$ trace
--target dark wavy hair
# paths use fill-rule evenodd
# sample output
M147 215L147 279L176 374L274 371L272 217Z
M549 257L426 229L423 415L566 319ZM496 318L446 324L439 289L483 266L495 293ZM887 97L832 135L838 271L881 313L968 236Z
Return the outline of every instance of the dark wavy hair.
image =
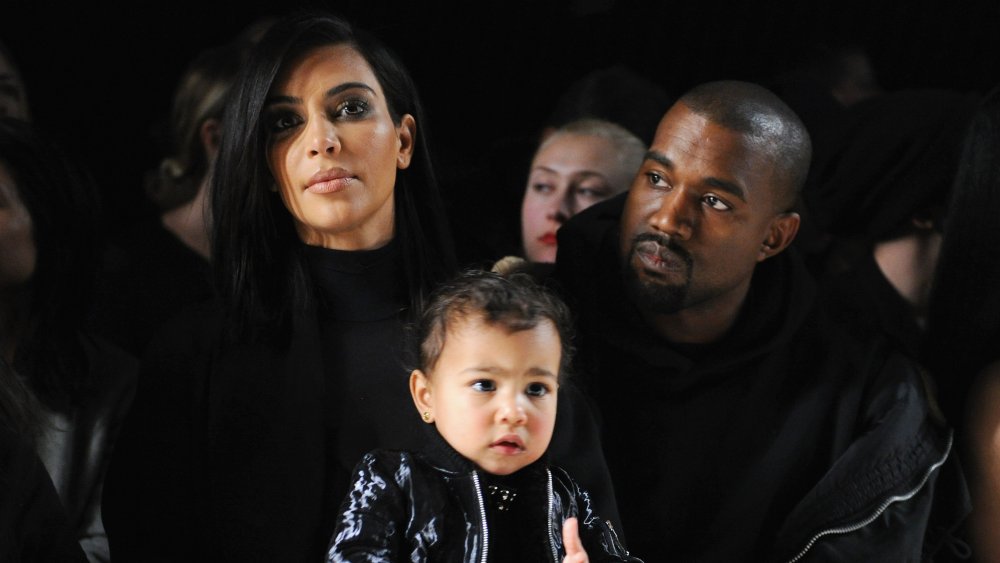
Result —
M25 386L22 380L0 355L0 429L6 429L19 436L29 444L34 446L43 425L42 414L35 395Z
M84 325L94 289L98 260L99 195L91 175L34 125L12 118L0 118L0 160L14 181L16 192L31 217L36 256L35 268L27 288L27 299L22 302L18 334L4 336L17 339L18 346L12 367L26 377L30 386L44 403L58 410L73 403L92 385L78 334Z
M1000 232L997 228L997 216L1000 212L1000 85L983 99L966 132L963 150L954 182L929 302L925 361L937 381L943 408L950 419L961 421L966 393L977 374L990 363L1000 359L996 346L1000 338Z
M432 370L444 348L450 326L463 319L481 318L486 324L500 326L511 332L533 329L545 320L552 322L560 337L561 347L559 378L563 380L568 374L574 351L572 315L566 304L551 290L537 282L530 274L519 272L504 274L470 268L437 287L410 329L412 364L426 373Z
M275 22L257 44L236 83L224 119L225 126L211 189L213 225L212 249L215 283L233 338L253 339L287 325L295 311L311 306L313 295L292 216L269 190L274 181L267 165L268 136L261 116L267 96L276 77L286 64L314 48L330 45L349 44L368 62L385 94L390 115L397 125L404 114L411 114L417 123L414 152L409 168L398 172L394 194L395 237L400 247L411 304L419 304L421 297L438 281L454 273L455 257L443 205L428 150L426 122L415 84L398 58L380 41L337 15L312 10L298 11Z

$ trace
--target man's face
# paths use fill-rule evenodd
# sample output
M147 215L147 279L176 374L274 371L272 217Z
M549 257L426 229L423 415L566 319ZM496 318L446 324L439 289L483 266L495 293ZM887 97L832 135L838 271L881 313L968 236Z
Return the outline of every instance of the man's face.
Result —
M738 308L746 294L756 264L781 250L786 244L775 230L781 214L775 202L774 165L770 157L757 148L742 134L713 123L679 102L661 120L649 152L632 184L621 222L620 244L626 287L634 303L647 313L672 314L682 310L696 308L725 314Z

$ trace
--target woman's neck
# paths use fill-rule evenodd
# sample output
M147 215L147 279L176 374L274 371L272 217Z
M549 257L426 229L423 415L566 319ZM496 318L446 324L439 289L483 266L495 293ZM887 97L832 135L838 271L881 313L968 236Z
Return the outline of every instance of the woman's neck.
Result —
M202 182L194 198L188 202L161 215L161 221L164 227L181 241L186 246L207 260L210 256L209 223L208 219L207 198L209 179L207 176Z
M912 234L876 244L873 250L874 260L883 274L904 300L912 306L920 322L926 309L931 283L941 244L941 234L936 232Z

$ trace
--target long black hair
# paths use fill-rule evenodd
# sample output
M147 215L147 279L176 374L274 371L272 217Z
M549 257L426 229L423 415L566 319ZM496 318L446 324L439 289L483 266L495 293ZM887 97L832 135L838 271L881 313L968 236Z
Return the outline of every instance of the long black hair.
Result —
M1000 358L997 345L1000 340L1000 231L997 227L997 216L1000 212L1000 86L983 99L968 128L944 227L942 244L929 300L926 362L937 380L945 413L960 421L966 393L976 375L988 364Z
M275 22L254 49L236 84L224 118L224 129L211 190L213 225L212 249L216 285L232 336L239 339L255 337L288 324L293 312L309 306L313 299L292 217L280 200L268 192L274 181L267 165L267 135L260 117L267 95L283 66L308 51L324 45L349 44L368 62L385 94L390 115L398 126L403 114L411 114L417 123L414 152L409 168L398 172L394 191L395 235L399 245L412 305L416 305L435 283L453 273L455 260L445 213L427 146L426 122L415 84L397 57L381 42L338 16L309 10L296 12Z
M43 402L56 409L67 407L93 385L77 333L83 328L91 300L98 262L98 232L100 209L98 192L89 172L67 154L50 138L30 123L11 118L0 118L0 161L12 178L16 192L31 217L33 240L36 252L35 267L20 304L18 333L2 335L18 342L13 368L27 378L29 384Z

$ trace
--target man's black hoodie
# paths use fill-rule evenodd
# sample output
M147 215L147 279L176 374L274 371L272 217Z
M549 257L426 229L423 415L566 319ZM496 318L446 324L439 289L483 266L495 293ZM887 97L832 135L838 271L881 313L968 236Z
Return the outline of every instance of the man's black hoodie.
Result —
M719 341L706 345L674 344L662 339L644 322L622 287L618 229L625 194L581 212L559 230L559 253L553 278L577 316L579 337L576 375L600 408L607 459L611 469L626 536L634 554L655 561L788 561L799 560L902 561L919 559L937 469L950 451L950 432L932 418L919 369L879 336L857 333L818 305L815 286L798 256L789 250L757 265L747 297L732 329Z

